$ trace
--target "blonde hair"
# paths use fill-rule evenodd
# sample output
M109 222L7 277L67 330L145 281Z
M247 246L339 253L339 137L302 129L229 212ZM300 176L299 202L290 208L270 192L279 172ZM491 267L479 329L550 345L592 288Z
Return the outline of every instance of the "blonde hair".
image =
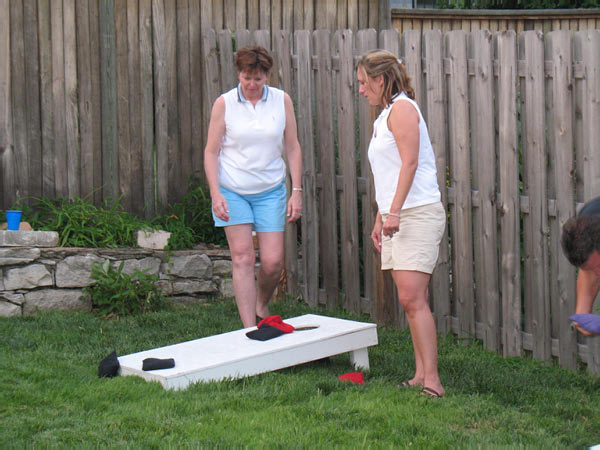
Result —
M411 99L415 100L415 94L410 82L410 78L403 63L392 53L386 50L380 49L368 51L361 56L357 63L357 69L362 68L367 76L372 79L382 75L383 77L383 88L380 103L385 107L391 104L394 97L398 94L403 92Z

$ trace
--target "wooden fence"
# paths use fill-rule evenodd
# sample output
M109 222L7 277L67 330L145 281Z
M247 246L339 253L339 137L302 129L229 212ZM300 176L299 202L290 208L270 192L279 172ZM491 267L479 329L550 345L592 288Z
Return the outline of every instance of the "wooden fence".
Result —
M429 127L436 155L439 181L449 214L448 231L431 284L432 304L439 331L482 340L487 347L506 355L529 353L542 360L556 359L565 367L575 367L579 357L595 374L600 372L600 343L578 337L567 320L575 302L575 271L563 256L559 246L560 227L581 203L600 193L600 153L592 146L600 140L600 31L525 31L518 38L515 32L412 31L338 30L285 32L216 31L200 26L199 2L189 2L193 10L175 9L172 2L153 1L102 3L36 1L22 3L0 0L0 9L10 6L10 19L0 15L0 135L3 209L24 195L109 197L123 194L124 206L135 213L149 212L179 198L186 188L182 181L195 170L202 170L202 155L210 106L220 93L235 85L232 41L237 47L254 42L271 49L277 64L270 82L289 91L295 102L304 162L303 178L305 210L301 225L290 225L286 238L286 263L289 293L302 295L311 306L319 303L368 313L380 323L404 324L389 275L381 272L369 236L376 210L366 153L376 111L357 98L354 59L364 51L380 46L404 57Z
M492 32L514 30L518 36L522 31L535 30L545 32L568 30L573 32L600 28L600 9L512 10L461 10L439 9L391 9L391 27L401 32L411 30L427 31L433 29L440 29L443 33L454 30L461 30L468 32L484 29Z

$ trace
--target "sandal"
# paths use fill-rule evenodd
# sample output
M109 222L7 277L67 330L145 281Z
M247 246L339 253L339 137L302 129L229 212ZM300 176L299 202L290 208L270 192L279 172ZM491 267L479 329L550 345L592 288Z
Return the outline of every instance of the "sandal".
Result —
M397 388L413 388L421 385L417 384L410 384L409 380L404 380L406 381L402 381L399 385L398 383Z
M443 394L438 393L437 391L429 387L424 387L421 392L421 395L424 396L432 398L442 398Z

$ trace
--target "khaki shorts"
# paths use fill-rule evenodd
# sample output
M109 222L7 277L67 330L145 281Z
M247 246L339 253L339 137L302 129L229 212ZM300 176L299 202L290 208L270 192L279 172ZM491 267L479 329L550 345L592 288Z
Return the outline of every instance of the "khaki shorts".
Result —
M400 217L399 231L391 237L382 236L382 245L381 252L382 270L399 270L418 271L431 274L435 268L439 252L439 247L446 225L446 213L441 202L401 210ZM382 215L383 222L388 215Z

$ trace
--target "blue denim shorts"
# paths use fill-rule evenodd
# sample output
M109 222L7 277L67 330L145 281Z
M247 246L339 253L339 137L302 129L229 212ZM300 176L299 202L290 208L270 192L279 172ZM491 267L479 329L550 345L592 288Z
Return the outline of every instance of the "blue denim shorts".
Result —
M230 220L226 222L216 217L213 210L213 217L216 227L223 227L242 224L253 224L253 230L257 232L283 232L285 227L285 216L287 208L287 204L286 200L287 194L284 180L278 186L263 192L255 194L239 194L220 186L220 191L226 200L228 205Z

